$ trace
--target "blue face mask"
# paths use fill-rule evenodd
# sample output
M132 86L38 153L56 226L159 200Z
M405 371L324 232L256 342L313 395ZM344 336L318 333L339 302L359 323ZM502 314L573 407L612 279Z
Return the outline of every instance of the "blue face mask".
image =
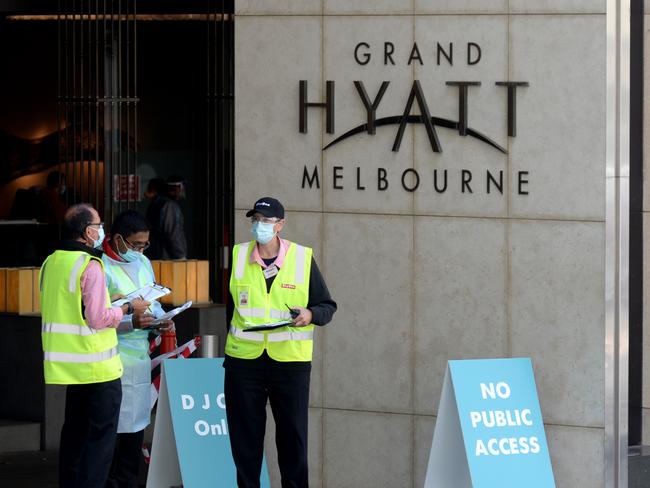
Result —
M118 234L121 241L121 245L128 250L123 253L119 250L119 246L115 245L115 250L120 258L127 262L133 262L137 261L140 257L140 252L136 251L128 246L125 239L120 235Z
M274 231L274 224L270 223L256 222L252 224L252 229L251 231L256 241L261 244L264 245L271 241L276 234Z
M100 249L103 243L105 236L104 230L103 227L99 227L98 230L98 239L93 241L93 247L96 249Z
M129 262L134 262L138 260L140 256L140 253L132 249L128 249L125 253L122 253L118 251L118 254L124 261Z

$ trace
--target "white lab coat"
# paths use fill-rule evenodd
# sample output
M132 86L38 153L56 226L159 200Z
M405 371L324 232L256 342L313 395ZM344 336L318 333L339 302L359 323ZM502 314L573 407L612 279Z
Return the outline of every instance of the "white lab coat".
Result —
M143 429L150 423L151 373L151 364L149 353L148 331L132 329L132 315L125 315L118 328L118 348L123 365L122 388L122 398L117 433L137 432ZM117 261L104 254L103 259L105 267L107 285L110 295L120 294L125 295L155 280L153 270L147 257L142 254L140 259L134 262L123 262ZM156 317L162 316L164 312L159 302L153 301L149 311Z

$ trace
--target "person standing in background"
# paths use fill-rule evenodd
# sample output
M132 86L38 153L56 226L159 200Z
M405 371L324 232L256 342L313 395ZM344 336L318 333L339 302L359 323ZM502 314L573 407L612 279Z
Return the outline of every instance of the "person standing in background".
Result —
M122 393L120 381L123 369L118 352L116 328L125 314L142 315L150 302L138 299L119 307L111 306L100 251L104 238L103 225L97 212L90 204L79 204L69 208L64 217L64 232L66 238L42 265L39 278L41 298L43 360L45 384L67 384L66 395L65 418L61 433L59 459L59 488L104 488L106 482L116 438L119 409Z
M62 222L67 208L63 198L67 189L66 187L65 174L58 171L53 171L48 174L46 188L42 189L38 195L38 221L51 224L58 224Z
M144 197L148 200L153 201L156 197L161 195L164 191L166 184L164 178L153 178L148 181L147 189L144 193Z
M185 197L185 186L184 179L179 175L172 175L167 180L165 188L165 195L154 198L147 212L148 222L151 229L151 246L146 255L151 259L159 259L166 260L187 258L187 242L184 227L184 218L179 203L180 199Z

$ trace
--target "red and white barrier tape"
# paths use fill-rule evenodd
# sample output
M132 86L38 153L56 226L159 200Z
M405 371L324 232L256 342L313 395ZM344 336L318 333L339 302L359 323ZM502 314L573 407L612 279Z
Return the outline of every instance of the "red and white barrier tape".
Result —
M155 369L163 360L171 358L175 356L179 359L186 359L195 351L200 343L200 337L196 337L181 346L170 352L156 357L157 358L152 359L151 370ZM160 381L161 377L159 373L151 383L151 393L150 400L152 410L159 396Z
M148 465L150 464L150 457L151 459L149 448L148 450L147 444L143 444L141 448L145 463Z
M149 350L149 354L153 353L157 347L159 347L162 341L162 339L161 335L156 335L156 337L150 341Z

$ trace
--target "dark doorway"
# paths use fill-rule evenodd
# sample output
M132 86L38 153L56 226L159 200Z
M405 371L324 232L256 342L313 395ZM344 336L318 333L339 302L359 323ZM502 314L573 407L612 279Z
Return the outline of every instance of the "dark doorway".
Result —
M34 207L51 171L60 171L65 177L66 189L59 196L65 206L84 201L95 205L108 223L116 213L131 207L145 213L149 203L144 195L151 179L180 175L184 180L186 197L180 200L188 246L187 258L210 260L210 297L220 303L227 292L228 260L233 224L234 2L202 0L107 0L43 2L31 1L0 3L0 41L3 66L14 75L0 79L0 159L4 170L0 173L0 194L6 202L0 206L0 232L16 234L15 242L32 243L21 249L0 249L0 266L39 265L59 235L57 222L45 223ZM7 201L18 202L17 210Z

